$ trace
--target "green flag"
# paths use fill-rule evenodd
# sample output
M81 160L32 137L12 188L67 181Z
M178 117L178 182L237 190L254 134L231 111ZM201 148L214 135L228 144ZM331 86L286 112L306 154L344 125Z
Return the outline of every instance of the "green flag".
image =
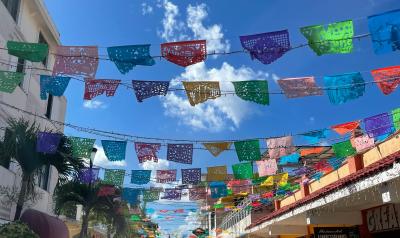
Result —
M8 41L7 43L8 53L9 54L17 57L20 58L34 62L40 62L44 60L48 55L48 46L47 44L37 43L29 43L12 41Z
M95 140L96 139L91 139L76 137L68 137L68 139L70 143L73 157L82 158L90 158L93 146L94 146Z
M338 143L332 145L333 150L337 158L343 158L356 154L356 150L353 147L349 139L346 141Z
M0 91L3 92L9 93L13 93L15 89L22 81L24 77L24 75L23 73L13 72L4 71L0 71Z
M239 161L256 161L261 159L260 147L259 142L258 140L248 140L246 141L238 141L234 143L236 152L238 157Z
M269 105L269 103L268 82L265 80L251 80L247 81L242 81L232 82L234 86L236 95L244 100L253 102L264 105Z
M400 108L396 108L398 109L394 109L392 112L392 118L394 127L396 131L399 130L400 130Z
M308 41L309 47L318 55L340 53L348 53L352 52L353 46L353 39L354 33L353 28L353 24L352 20L347 20L349 21L345 21L329 24L326 29L323 25L318 25L303 27L300 30L305 37Z
M234 174L235 179L252 179L253 177L253 170L251 162L246 162L248 163L241 163L232 165L232 169Z

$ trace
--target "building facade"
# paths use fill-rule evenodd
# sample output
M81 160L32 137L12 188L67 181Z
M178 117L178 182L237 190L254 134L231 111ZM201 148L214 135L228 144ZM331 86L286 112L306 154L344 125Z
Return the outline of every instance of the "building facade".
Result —
M43 0L0 0L0 49L0 70L21 72L25 74L23 82L10 94L0 92L0 132L1 138L3 138L7 121L10 117L17 118L23 118L28 120L37 122L42 129L47 128L52 130L63 131L63 128L48 121L29 114L39 115L55 121L64 122L67 102L65 97L54 97L50 95L47 100L40 100L40 92L39 75L44 74L51 74L54 62L54 56L50 54L43 62L34 63L9 55L6 49L6 45L8 40L35 43L45 43L49 45L49 51L54 52L55 47L60 44L59 34L45 7ZM31 205L32 208L49 214L53 214L53 208L52 195L57 182L58 177L57 170L52 167L43 167L40 174L37 178L37 190L41 195L39 201ZM16 163L11 162L9 166L0 166L0 186L16 187L20 184L21 178L21 172ZM15 204L9 205L3 202L0 205L0 219L4 222L12 219L14 215L16 206ZM0 195L0 199L6 199ZM17 110L16 108L24 110Z
M400 237L400 134L398 132L369 150L351 157L337 169L325 175L319 179L307 180L301 184L300 189L276 201L269 206L248 212L243 210L230 213L224 216L221 223L216 226L221 232L221 237L267 237L294 238L309 237L320 238L324 237L363 238Z

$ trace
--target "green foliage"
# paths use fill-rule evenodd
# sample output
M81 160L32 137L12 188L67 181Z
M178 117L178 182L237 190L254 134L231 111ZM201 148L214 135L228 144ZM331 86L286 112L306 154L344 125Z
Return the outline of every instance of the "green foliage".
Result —
M4 224L0 226L0 237L5 238L22 238L20 237L27 238L39 238L39 236L32 231L25 223L19 222L11 222L13 223Z

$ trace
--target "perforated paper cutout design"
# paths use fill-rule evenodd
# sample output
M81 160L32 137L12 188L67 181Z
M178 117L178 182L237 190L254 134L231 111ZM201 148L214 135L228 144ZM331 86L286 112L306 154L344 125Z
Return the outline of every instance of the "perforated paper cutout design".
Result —
M241 163L232 165L232 169L234 174L235 179L252 179L253 177L253 168L251 162L246 162L248 163Z
M210 99L215 99L221 96L220 86L218 81L216 82L205 81L202 81L198 82L182 82L186 92L190 105L194 106L201 103L205 102Z
M119 141L101 140L102 144L105 154L109 161L121 161L125 160L126 150L127 142L125 141Z
M276 174L278 167L275 159L269 159L265 160L257 161L256 162L258 168L258 172L260 177L272 175Z
M167 160L179 163L188 164L192 164L193 148L193 144L168 144L167 151Z
M265 80L250 80L248 81L240 81L232 82L234 86L236 95L242 99L244 100L253 102L264 105L269 105L269 101L268 82Z
M207 167L207 181L225 181L227 178L227 167L225 166L216 166L214 167Z
M201 182L201 168L193 168L191 169L183 169L181 170L182 176L182 184L191 185L196 185Z
M355 73L349 73L340 75L330 76L324 76L324 84L327 89L327 93L330 101L333 104L342 104L348 101L356 99L364 95L365 89L365 82L363 78L359 72Z
M400 50L400 10L395 10L371 16L368 17L368 23L369 31L371 35L374 51L377 54L382 54L398 50Z
M261 159L260 147L259 142L258 140L248 140L244 141L238 141L234 142L235 148L239 161L256 161Z
M0 91L3 92L9 93L13 93L16 88L22 81L24 77L24 75L23 73L13 72L4 71L0 71Z
M300 78L291 78L281 79L277 81L279 85L285 94L286 98L297 98L301 97L312 96L323 95L322 89L316 85L314 77L304 77Z
M382 135L389 134L393 132L393 128L392 117L387 113L384 113L370 117L364 119L364 124L366 133L371 137L377 137Z
M204 147L214 156L216 157L224 151L227 150L229 150L232 144L232 142L218 142L214 143L203 143Z
M157 170L156 175L157 184L158 183L165 183L172 182L176 181L177 170Z
M151 170L132 170L131 179L131 183L141 185L146 184L150 182L151 174Z
M376 83L382 92L386 95L388 95L395 91L396 87L397 88L400 83L400 66L391 66L393 67L388 67L374 70L370 71Z
M206 46L206 40L197 40L195 41L189 41L175 42L165 43L161 44L161 55L166 59L171 62L184 67L198 63L204 61L206 58L207 53Z
M158 162L158 156L157 154L161 147L161 144L159 143L147 143L135 142L135 149L139 162L139 163L143 163L147 161L151 161Z
M125 174L125 170L115 169L105 169L104 180L105 183L117 186L122 186L124 182Z
M189 199L190 201L194 201L206 199L207 193L207 188L205 187L197 187L189 189Z
M86 78L85 81L85 88L84 99L86 100L90 100L97 96L101 95L105 93L107 97L115 96L114 95L117 89L120 84L121 80L98 80Z
M264 64L269 64L273 62L284 55L288 51L290 50L290 46L289 35L288 30L279 31L250 35L244 36L240 36L240 40L243 48L249 51L252 59L256 58L257 59Z
M48 46L47 44L37 43L28 43L22 42L8 41L7 44L8 54L23 59L33 62L42 62L48 55L48 50L49 52Z
M87 77L91 78L95 78L98 66L99 59L97 46L58 46L56 50L56 54L54 66L53 71L53 75L75 75Z
M56 153L60 142L62 137L62 135L60 134L45 132L39 132L37 136L37 142L36 151L39 152L45 153L52 154Z
M182 192L182 190L180 189L170 188L172 189L165 189L164 192L164 197L163 195L162 199L171 200L181 200Z
M164 96L167 94L169 86L169 81L145 81L133 80L132 83L135 94L138 102L143 102L144 99L150 98L154 96Z
M47 100L47 94L50 94L54 96L62 96L64 93L69 83L71 78L69 77L54 76L40 75L40 98L43 100Z
M269 156L272 159L277 159L281 157L292 153L295 151L295 147L293 145L293 138L290 136L285 136L287 137L273 138L267 139L266 142L268 150Z
M122 46L108 47L107 50L110 60L114 62L119 71L123 74L127 73L135 67L136 65L151 66L155 64L155 60L150 56L150 43L145 45L132 45Z
M90 158L91 154L95 141L95 139L84 138L76 137L68 137L68 140L71 146L72 154L73 157L82 158Z

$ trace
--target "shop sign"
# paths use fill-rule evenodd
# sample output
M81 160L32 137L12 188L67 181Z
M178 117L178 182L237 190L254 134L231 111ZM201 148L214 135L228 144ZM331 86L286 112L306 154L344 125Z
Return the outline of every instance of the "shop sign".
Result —
M373 233L378 232L400 229L400 204L389 204L385 205L366 210L363 211L364 220L368 228L369 232Z
M357 227L314 227L314 237L317 238L359 238L359 232Z

